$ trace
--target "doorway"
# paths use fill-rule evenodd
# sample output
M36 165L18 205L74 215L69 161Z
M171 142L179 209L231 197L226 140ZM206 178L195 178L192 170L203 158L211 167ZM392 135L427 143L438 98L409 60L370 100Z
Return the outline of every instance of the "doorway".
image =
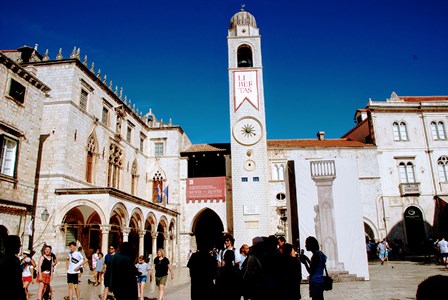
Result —
M418 253L423 251L423 246L426 239L425 234L424 226L423 215L420 209L414 206L406 208L404 215L406 232L407 240L408 247L410 252Z
M222 247L222 237L224 229L223 224L220 218L212 209L206 208L197 214L194 220L193 225L192 232L196 239L196 245L198 249L205 248L211 249L215 247L219 249Z

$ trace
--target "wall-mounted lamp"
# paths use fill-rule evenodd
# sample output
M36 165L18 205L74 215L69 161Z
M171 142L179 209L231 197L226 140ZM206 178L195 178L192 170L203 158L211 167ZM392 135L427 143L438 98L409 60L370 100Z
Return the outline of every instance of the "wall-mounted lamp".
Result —
M38 206L35 208L44 208L44 209L41 214L41 218L45 223L48 220L50 215L46 207L44 206Z

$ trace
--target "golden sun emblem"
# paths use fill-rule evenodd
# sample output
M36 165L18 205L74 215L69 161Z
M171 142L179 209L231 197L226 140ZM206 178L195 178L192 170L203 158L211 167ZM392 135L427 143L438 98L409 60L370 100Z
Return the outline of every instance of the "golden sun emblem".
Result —
M241 132L244 137L251 137L256 136L256 134L254 126L250 124L246 124L241 128Z

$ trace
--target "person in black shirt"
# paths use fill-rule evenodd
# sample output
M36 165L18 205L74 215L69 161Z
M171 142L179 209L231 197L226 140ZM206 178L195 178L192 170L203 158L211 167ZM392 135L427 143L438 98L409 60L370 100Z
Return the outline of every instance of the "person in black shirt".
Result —
M159 248L157 251L157 256L154 261L150 278L151 282L155 272L155 276L156 284L159 290L158 300L164 300L164 288L167 282L168 270L170 271L172 280L174 278L174 274L169 261L166 257L163 249Z

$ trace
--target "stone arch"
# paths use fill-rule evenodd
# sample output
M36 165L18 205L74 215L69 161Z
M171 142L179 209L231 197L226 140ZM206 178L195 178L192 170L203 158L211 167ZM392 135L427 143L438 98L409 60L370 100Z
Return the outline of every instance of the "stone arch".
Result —
M119 216L121 223L120 221L120 225L121 227L129 223L129 216L128 211L126 207L123 203L119 202L113 206L113 207L110 212L110 218L115 214Z
M191 226L191 230L193 238L191 242L192 246L196 246L199 248L203 247L208 248L213 247L220 248L222 240L222 234L224 231L224 227L222 221L217 213L213 210L209 208L204 208L198 212L193 219Z
M55 217L55 224L62 224L64 219L67 212L74 208L78 206L88 206L90 207L97 212L100 218L102 224L107 224L107 220L106 216L100 206L95 202L90 200L84 199L80 199L78 200L72 201L60 209L55 210L57 213Z
M111 227L109 234L109 239L108 244L112 244L116 247L120 245L123 241L123 229L128 225L130 220L129 216L128 211L124 204L118 201L111 210L109 219L108 223Z
M146 217L144 227L145 232L144 239L144 245L143 250L145 258L149 260L149 255L151 255L151 257L155 257L155 249L156 245L155 243L157 235L157 219L153 212L149 212L147 216Z
M237 49L237 67L253 67L253 56L254 50L253 52L253 47L247 43L246 43L239 45Z
M128 226L130 230L129 233L128 237L128 241L133 249L140 249L140 231L142 230L143 226L143 215L142 211L138 208L135 208L132 212Z
M165 249L166 247L166 240L168 232L168 221L166 217L164 216L162 216L159 221L157 227L157 248L161 248Z
M374 223L370 220L368 218L364 217L363 219L364 223L364 231L366 239L366 243L367 242L371 240L375 240L379 239L379 235L378 230Z
M101 242L102 244L100 225L104 223L105 218L104 214L100 207L95 203L89 200L76 200L78 201L73 201L61 209L55 219L55 220L60 221L55 224L61 224L61 236L64 240L64 245L67 246L71 242L75 242L82 246L89 259L95 248L101 248Z

